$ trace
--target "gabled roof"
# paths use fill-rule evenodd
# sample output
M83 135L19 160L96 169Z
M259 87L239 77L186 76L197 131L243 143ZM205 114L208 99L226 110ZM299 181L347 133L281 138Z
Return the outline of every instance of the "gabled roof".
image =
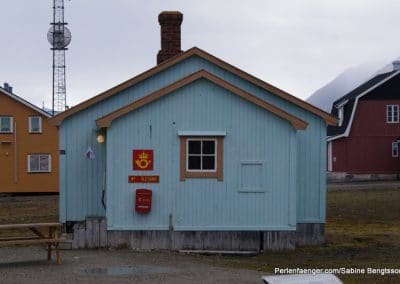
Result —
M257 97L252 95L241 89L218 77L204 70L200 70L169 85L142 98L115 111L101 118L96 120L96 124L100 127L108 127L111 125L112 121L126 114L142 107L171 93L172 92L189 84L199 79L206 79L221 87L246 100L261 107L266 110L273 113L277 116L290 122L295 129L302 130L306 128L308 124L304 121L276 107Z
M1 87L0 88L0 93L1 93L7 96L16 101L17 101L31 109L39 113L48 118L51 117L51 114L50 114L36 106L24 99L8 91Z
M316 107L277 88L241 70L218 58L196 47L194 47L169 59L143 73L124 82L112 88L61 113L52 118L49 122L55 125L60 125L64 119L99 102L124 90L135 85L144 80L178 63L194 55L198 56L256 85L302 108L307 110L324 119L328 125L337 125L337 119Z
M341 126L328 126L328 142L339 138L348 136L352 125L354 115L358 104L358 100L386 82L400 74L399 70L389 72L377 75L359 86L342 97L338 99L333 103L331 111L332 115L338 115L338 108L343 106L344 110L344 114L343 121Z

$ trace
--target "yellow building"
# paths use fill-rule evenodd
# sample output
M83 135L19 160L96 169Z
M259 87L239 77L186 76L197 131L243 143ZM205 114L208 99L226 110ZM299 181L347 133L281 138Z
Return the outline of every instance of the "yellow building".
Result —
M11 193L22 192L58 192L58 131L56 127L48 125L48 118L52 116L43 110L12 93L12 88L5 83L4 88L0 88L0 192L7 192Z

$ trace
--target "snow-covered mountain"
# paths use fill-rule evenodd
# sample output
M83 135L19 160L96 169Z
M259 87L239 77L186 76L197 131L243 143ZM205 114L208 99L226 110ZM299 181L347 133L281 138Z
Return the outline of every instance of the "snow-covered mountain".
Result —
M319 89L310 96L306 101L328 112L331 112L332 103L337 99L343 96L352 90L368 80L378 74L387 72L392 71L393 68L391 63L386 65L383 68L381 62L375 62L377 63L366 64L356 67L347 69L327 84Z

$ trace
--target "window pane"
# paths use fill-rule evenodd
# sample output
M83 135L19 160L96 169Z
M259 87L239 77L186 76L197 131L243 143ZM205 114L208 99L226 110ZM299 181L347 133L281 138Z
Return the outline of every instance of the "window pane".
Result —
M215 156L203 156L202 159L203 165L202 163L203 169L204 170L214 170L215 168Z
M215 154L215 141L213 140L203 140L203 154Z
M392 157L398 157L398 143L394 142L392 144Z
M49 156L45 155L41 155L40 158L40 171L49 171Z
M189 146L188 153L191 154L201 154L201 141L199 141L189 140L188 142Z
M11 121L10 117L1 117L0 120L1 124L0 127L2 132L10 132L11 130Z
M30 158L30 162L29 160L30 166L30 171L39 171L39 156L35 155L31 155Z
M34 132L38 132L40 131L39 120L41 118L37 117L30 117L31 123L31 130L29 131Z
M199 156L189 156L188 163L188 169L191 170L200 170L201 168L201 157Z

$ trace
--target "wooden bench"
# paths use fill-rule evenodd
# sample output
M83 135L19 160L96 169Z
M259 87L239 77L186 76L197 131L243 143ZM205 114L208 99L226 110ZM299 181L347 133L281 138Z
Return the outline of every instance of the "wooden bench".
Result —
M7 231L18 229L29 229L29 231L34 233L34 236L20 236L20 233L16 236L0 238L0 246L15 245L26 245L43 244L47 244L47 259L51 260L52 245L53 246L56 254L56 258L57 264L61 264L61 259L59 249L59 244L60 240L58 234L60 227L60 223L37 223L35 224L6 224L0 225L0 231L9 230ZM41 231L46 231L48 233L42 233ZM40 231L39 229L43 229Z

